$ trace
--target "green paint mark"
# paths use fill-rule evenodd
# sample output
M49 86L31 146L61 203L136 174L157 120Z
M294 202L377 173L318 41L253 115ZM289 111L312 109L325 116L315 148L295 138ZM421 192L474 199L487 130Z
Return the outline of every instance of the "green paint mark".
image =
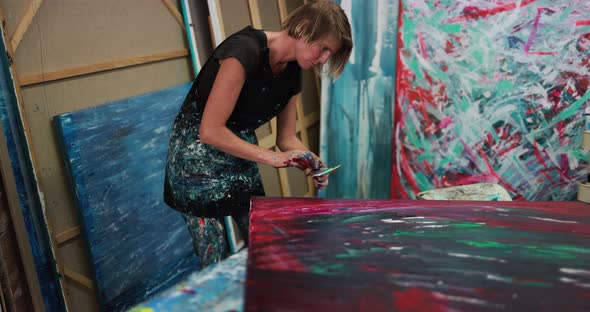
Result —
M453 150L453 155L462 155L464 149L464 145L459 142L458 142L454 145Z
M312 272L317 274L326 275L333 275L337 274L344 269L344 264L337 264L321 263L318 263L314 264L309 267Z
M361 216L356 216L345 219L341 221L340 222L340 223L345 224L361 222L374 218L374 216L370 215L363 215Z
M469 108L470 107L469 102L465 99L467 98L463 98L456 101L457 105L461 112L466 112Z
M409 143L415 146L421 146L421 141L418 137L417 135L418 133L415 128L413 124L410 122L409 122L405 124L407 129L406 133Z
M454 160L456 160L456 156L451 156L451 155L442 159L440 163L440 167L444 168L447 164L453 163Z
M461 228L471 228L482 227L486 225L484 224L472 223L468 223L464 222L466 223L454 223L449 225L449 226Z
M461 240L457 241L465 244L479 248L496 248L509 249L510 245L500 243L492 241L476 241Z
M568 245L552 245L551 248L561 251L577 253L590 254L590 249L586 248L584 248Z
M460 33L461 31L461 25L459 24L442 24L440 28L441 30L447 33L453 34Z
M410 47L417 36L416 35L416 26L411 18L407 16L404 16L403 19L403 35L402 35L404 46L409 47Z
M560 21L565 21L563 20L568 19L568 21L571 17L571 13L573 9L573 7L567 7L560 15L558 19Z
M431 185L430 181L422 172L418 171L415 176L417 180L418 184L418 187L423 190L426 189L428 189Z
M420 69L420 66L418 60L414 57L412 57L408 63L409 67L416 76L416 79L418 83L420 83L424 81L424 77Z
M475 50L474 52L473 50L471 54L472 56L479 65L483 64L483 52L480 50Z
M553 285L549 283L541 282L525 281L527 282L522 282L518 283L520 284L528 286L539 287L552 287Z
M367 249L362 250L352 249L348 249L347 248L346 253L339 254L334 256L334 257L339 259L350 258L362 258L367 255L370 254L377 252L380 253L385 251L386 249L382 247L372 247Z
M430 10L435 10L436 8L434 3L430 1L426 2L426 3Z
M572 104L553 119L552 121L554 124L564 120L576 114L577 113L583 113L582 107L585 103L590 97L590 90L584 94L584 96Z
M511 81L507 80L500 80L497 85L497 88L498 94L503 94L513 90L514 86L514 85Z
M417 160L418 162L422 162L433 163L434 161L434 154L432 153L420 153L422 154L418 155Z

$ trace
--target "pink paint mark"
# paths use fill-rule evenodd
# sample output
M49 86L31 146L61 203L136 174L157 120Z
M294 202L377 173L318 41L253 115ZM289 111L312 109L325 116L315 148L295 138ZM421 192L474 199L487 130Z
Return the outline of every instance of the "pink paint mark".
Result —
M195 295L196 293L197 292L193 289L189 288L183 288L182 287L181 292L184 293L191 295Z
M401 153L401 160L402 172L406 175L408 183L409 183L412 188L414 193L416 194L420 192L420 190L414 177L408 161L405 156L404 153Z
M499 183L508 190L516 194L517 190L515 189L510 185L501 179L501 177L495 171L490 163L481 147L478 147L480 154L480 155L486 164L489 173L493 176L498 179L498 183Z
M418 32L418 36L420 48L422 55L424 58L428 58L425 41L424 42L424 38L421 32Z
M538 51L534 51L532 52L528 52L528 54L535 55L556 55L560 53L556 52L548 52Z
M538 146L536 141L534 141L534 152L535 156L540 163L545 167L547 167L547 165L539 151Z
M590 26L590 20L579 20L575 22L575 25L578 26Z
M537 9L537 14L534 21L532 29L526 44L524 48L524 50L527 54L538 55L554 55L558 54L558 52L548 51L530 51L530 49L535 38L538 30L540 18L543 11L547 10L549 9L543 8L542 7Z
M447 23L451 24L489 16L504 12L513 10L530 4L536 2L536 0L524 0L518 4L513 2L508 4L498 6L494 8L486 9L481 9L474 6L469 6L465 7L463 15L452 19Z
M424 161L422 163L427 172L430 174L434 182L434 186L439 187L441 186L441 182L435 174L432 168L428 162Z
M534 21L532 29L526 44L523 50L527 53L529 52L530 48L535 37L537 32L541 14L544 9L545 8L538 8L537 14Z

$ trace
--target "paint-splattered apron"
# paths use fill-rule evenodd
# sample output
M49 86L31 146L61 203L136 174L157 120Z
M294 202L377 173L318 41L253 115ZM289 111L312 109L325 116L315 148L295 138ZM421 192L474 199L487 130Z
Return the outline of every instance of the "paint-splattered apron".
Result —
M196 216L215 217L234 214L248 207L250 196L264 196L263 187L256 163L232 156L200 141L199 132L202 110L198 108L199 104L195 101L183 105L174 125L171 137L167 160L165 190L165 199L170 206L183 213ZM229 129L241 139L253 144L257 144L254 129Z

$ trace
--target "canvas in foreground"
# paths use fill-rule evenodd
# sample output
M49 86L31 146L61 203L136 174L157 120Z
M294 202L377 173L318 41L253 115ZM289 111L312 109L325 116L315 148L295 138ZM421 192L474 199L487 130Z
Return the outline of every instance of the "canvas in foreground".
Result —
M586 204L570 202L477 202L451 201L389 201L255 198L252 205L250 242L247 270L245 309L249 311L276 311L280 310L333 311L353 310L364 311L520 310L556 310L581 311L590 309L590 207Z

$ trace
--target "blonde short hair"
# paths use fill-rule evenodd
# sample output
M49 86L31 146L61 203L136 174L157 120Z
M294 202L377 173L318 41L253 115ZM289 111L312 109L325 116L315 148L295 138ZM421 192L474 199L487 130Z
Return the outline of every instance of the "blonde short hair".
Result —
M288 35L294 38L306 38L306 42L316 42L331 34L342 43L342 47L330 58L328 73L334 78L338 77L343 70L350 56L353 46L351 31L351 27L347 17L343 10L338 5L326 0L320 0L307 3L299 7L289 14L282 25L282 30L287 31Z

